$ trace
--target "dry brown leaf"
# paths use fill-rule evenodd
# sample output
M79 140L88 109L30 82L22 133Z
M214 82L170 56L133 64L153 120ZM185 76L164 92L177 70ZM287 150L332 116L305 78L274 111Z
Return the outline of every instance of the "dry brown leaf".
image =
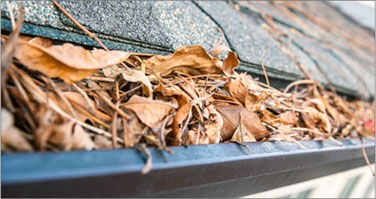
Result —
M238 125L235 131L232 136L230 141L239 142L239 143L248 142L256 142L256 139L252 133L247 130L247 129L243 127L241 114L239 115L240 119Z
M275 115L270 111L267 109L261 109L263 110L259 110L260 116L260 120L263 121L268 122L266 123L273 124L280 123L281 118L279 116Z
M152 86L149 79L148 78L144 73L145 72L140 71L127 69L127 70L123 68L119 68L119 67L115 65L110 67L104 68L102 70L105 76L108 77L115 78L117 75L122 74L122 76L126 81L131 82L141 82L143 85L143 94L150 98L154 97L152 95Z
M121 74L121 71L117 65L112 65L114 66L107 67L102 69L103 75L104 73L104 76L112 78L114 78L118 75Z
M208 144L210 143L209 138L205 133L200 133L200 135L199 136L197 130L189 130L185 135L182 141L183 144L188 145L201 145Z
M53 44L52 40L47 38L41 37L37 37L30 39L28 42L28 43L41 46L47 48L51 47Z
M163 120L171 111L176 109L177 107L176 105L169 103L157 100L153 100L148 98L146 98L135 95L127 102L121 106L131 110L135 113L140 120L142 122L146 125L153 129L159 129Z
M213 47L213 57L217 57L223 52L230 52L231 50L230 48L224 45L217 45Z
M223 63L222 67L223 71L226 75L231 76L234 74L234 70L239 64L239 60L238 62L237 56L235 52L230 51L228 54L227 58L223 61Z
M184 46L177 49L174 54L163 56L157 55L150 58L145 61L147 69L151 70L157 73L168 74L172 72L173 70L181 73L193 75L208 74L221 74L221 68L222 64L220 60L212 57L206 52L204 48L198 45L192 46Z
M88 133L84 131L84 129L79 125L71 121L60 124L53 124L46 126L41 126L36 130L35 137L36 144L39 149L45 149L48 142L58 146L61 150L91 150L95 148L95 145L91 139Z
M23 135L24 133L19 129L14 126L14 120L13 116L10 112L3 108L1 110L1 119L2 123L1 128L2 129L1 134L1 138L2 148L9 146L13 149L17 150L18 151L33 151L32 147Z
M142 133L146 126L137 118L136 114L131 111L127 112L127 114L131 116L128 119L122 118L123 120L123 134L125 147L132 147L137 143L138 143L142 136Z
M110 97L110 96L108 92L99 89L103 88L96 82L89 79L85 79L86 84L87 82L87 87L90 89L98 89L94 92L97 94L107 98L108 100ZM92 94L88 93L94 96L94 100L96 105L96 108L100 110L105 112L109 112L109 110L111 110L105 102L91 93Z
M143 88L143 93L147 95L150 99L151 98L153 97L152 92L153 91L152 86L149 80L146 76L142 71L130 70L126 70L121 72L122 75L125 80L131 82L141 82L144 86ZM146 88L146 91L144 91L145 90Z
M197 86L193 80L191 79L192 80L187 80L184 82L180 84L179 85L181 89L182 90L189 96L190 96L191 99L197 99L199 96L197 92Z
M168 87L165 86L161 83L160 82L156 88L155 88L153 92L156 93L161 93L163 96L168 97L175 97L178 102L179 106L180 107L185 104L188 103L189 99L190 99L188 95L177 86L173 85L172 85Z
M286 125L288 125L295 126L297 123L297 118L293 111L287 111L279 115L280 119L281 117L281 122Z
M188 102L180 107L175 115L172 126L172 131L169 135L170 140L170 144L176 146L176 145L180 145L182 141L182 132L179 126L188 116L193 106L210 97L211 96L207 96L199 98L198 98Z
M204 133L207 135L210 144L215 144L220 142L221 140L221 130L223 126L223 120L221 116L216 110L213 105L211 105L207 107L207 108L210 114L209 119L209 121L212 120L214 121L210 123L205 125L204 129Z
M96 149L113 149L113 145L111 141L105 137L100 135L96 135L94 138L94 142L96 147Z
M80 150L84 149L86 150L90 150L94 149L95 145L91 139L88 133L78 124L70 120L66 121L59 115L51 109L43 105L38 106L38 111L35 115L37 121L39 126L34 135L35 142L38 149L44 150L46 147L48 142L58 146L61 150Z
M67 83L72 83L80 80L93 73L99 69L118 64L129 58L129 53L120 51L105 51L100 49L96 49L92 51L85 50L84 48L67 43L46 48L42 46L20 41L17 45L15 52L15 57L24 65L33 70L39 71L51 77L58 77L62 79Z
M261 106L261 103L265 101L268 97L269 95L265 92L261 91L261 87L254 83L253 80L249 79L249 77L244 74L240 74L235 79L225 83L224 87L225 89L231 96L232 97L236 99L245 106L248 110L253 111L259 110Z
M63 92L64 96L72 103L85 109L89 111L90 109L90 107L85 99L80 93L74 92ZM94 110L91 111L95 114L93 116L105 121L111 121L111 117L107 115L95 108L95 106L93 106ZM94 103L90 98L90 103L94 104ZM87 117L85 116L82 118L86 119Z
M239 101L234 98L227 95L217 93L212 95L215 100L215 101L220 102L224 102L233 104L238 105L242 105Z
M178 108L177 112L174 117L173 122L172 129L172 133L169 134L169 138L171 138L174 140L169 141L175 145L181 144L179 139L181 135L181 131L179 127L179 123L180 125L187 117L193 105L189 102L190 98L187 94L178 87L174 85L173 85L168 88L167 88L160 82L158 86L154 91L154 92L158 92L162 94L164 96L174 96L178 102Z
M282 124L294 126L298 125L297 124L297 118L294 113L293 111L286 111L278 115L275 115L270 111L266 109L258 111L260 112L260 117L261 121L264 121L275 126Z
M327 133L331 133L332 127L331 123L325 111L325 107L320 100L315 99L311 99L305 102L304 102L302 106L306 112L307 113L302 113L302 118L307 127L313 129L316 127Z
M241 106L228 104L229 103L224 103L215 103L215 107L221 115L223 119L223 126L221 130L221 136L223 141L229 140L233 135L235 131L239 124L240 114L242 121L242 125L246 130L254 135L256 139L260 139L266 137L269 133L262 124L258 116L254 113L248 110Z

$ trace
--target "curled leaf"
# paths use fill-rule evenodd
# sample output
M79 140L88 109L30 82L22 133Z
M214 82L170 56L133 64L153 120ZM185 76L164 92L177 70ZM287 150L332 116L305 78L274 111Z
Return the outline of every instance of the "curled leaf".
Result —
M182 141L182 132L179 126L188 116L193 106L202 101L205 100L211 96L205 96L207 97L203 97L192 100L181 106L178 110L174 118L172 126L172 132L169 134L170 142L173 145L180 145Z
M154 100L142 97L135 95L126 103L122 105L124 107L133 111L137 116L140 120L142 122L146 125L153 129L159 129L161 125L163 120L171 111L176 109L177 107L176 105L169 103L157 100Z
M204 134L206 133L199 132L196 130L189 130L185 135L183 139L182 138L182 143L186 145L199 145L208 144L210 143L208 135Z
M241 116L240 114L240 119L237 127L231 139L231 141L242 143L245 142L255 142L256 140L256 139L252 133L247 130L247 129L243 127L242 122Z
M238 62L237 56L235 52L230 51L228 54L227 58L223 61L223 63L222 67L223 71L226 75L231 76L234 74L234 70L239 64L239 60Z
M258 116L254 113L241 106L237 105L233 105L226 103L215 103L215 107L221 115L223 119L223 126L221 130L221 136L223 141L229 140L233 135L237 127L239 126L240 116L241 114L241 118L243 129L245 129L253 135L256 139L260 139L266 137L269 133L262 124Z
M217 45L213 47L213 57L217 57L223 52L230 52L231 50L230 48L224 45Z
M48 48L49 46L50 48L53 44L52 40L47 38L40 37L36 37L31 39L27 42L35 45L37 45Z
M314 99L310 99L312 100L307 101L302 105L303 107L306 111L306 113L302 113L302 117L304 122L307 126L308 128L315 129L316 127L321 129L322 130L327 133L331 133L332 126L329 118L325 111L325 107L320 100Z
M40 45L19 41L15 51L15 57L24 65L30 69L39 71L51 77L58 77L62 79L67 83L72 83L80 80L93 73L99 69L118 64L129 58L129 53L120 51L105 51L100 49L96 49L92 51L89 51L81 47L66 43L62 45L51 46L47 48Z
M1 132L1 136L2 148L8 147L8 146L18 151L33 151L32 147L25 138L22 131L14 126L14 119L12 114L6 110L7 109L2 108L1 113L1 119L2 123Z
M211 105L207 107L207 108L210 114L209 119L209 121L212 120L212 122L204 126L204 132L207 136L209 140L209 143L214 144L219 143L221 140L221 130L223 126L223 120L221 116L216 110L213 105Z
M48 141L53 144L64 150L81 150L83 149L88 150L92 150L95 146L88 133L86 133L82 127L78 125L71 121L60 124L54 124L47 126L40 126L37 130L35 134L35 138L38 149L45 149Z
M204 48L198 45L192 46L184 46L177 49L175 53L167 56L163 56L157 55L150 58L145 61L147 69L151 70L157 73L168 74L172 72L173 70L181 73L193 75L208 74L219 74L222 72L221 69L222 62L217 58L213 58L206 52Z
M225 83L225 88L226 90L231 96L232 97L236 99L243 104L243 106L247 108L248 110L255 111L260 109L261 103L265 101L268 97L269 95L265 92L261 90L261 87L254 83L254 81L244 74L240 74L235 79Z
M144 93L146 93L149 98L152 98L152 86L149 80L146 76L142 71L130 70L126 70L121 72L122 75L125 80L131 82L142 82L146 90Z
M137 117L132 111L128 111L130 112L126 114L128 114L131 116L127 119L123 118L123 135L125 147L132 147L137 143L138 143L142 136L142 133L145 128L145 126Z
M112 149L113 147L113 146L112 142L108 139L101 135L96 135L94 138L94 142L96 146L97 149Z

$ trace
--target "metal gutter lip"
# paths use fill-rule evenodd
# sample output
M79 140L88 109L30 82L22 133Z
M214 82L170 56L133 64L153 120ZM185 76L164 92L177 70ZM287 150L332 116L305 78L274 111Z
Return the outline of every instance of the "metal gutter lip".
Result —
M2 190L3 196L41 196L54 197L61 196L94 196L98 197L123 196L152 196L161 193L175 192L182 189L204 186L266 175L292 172L304 169L319 167L332 164L338 164L338 168L346 162L359 162L365 164L362 153L359 139L341 140L344 145L340 146L330 140L320 141L300 141L307 149L302 149L294 143L286 142L267 142L245 143L251 150L250 152L242 146L232 143L183 147L171 147L173 155L161 152L154 148L149 148L153 158L153 166L151 172L145 175L140 172L144 165L143 155L133 149L98 151L78 151L53 153L49 152L25 154L2 154ZM374 163L375 145L373 140L364 140L364 145L370 160ZM94 185L101 188L92 193L87 190L89 185Z

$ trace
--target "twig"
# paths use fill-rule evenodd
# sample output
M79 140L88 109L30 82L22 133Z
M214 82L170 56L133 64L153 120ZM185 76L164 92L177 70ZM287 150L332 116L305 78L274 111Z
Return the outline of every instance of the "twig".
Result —
M77 110L84 115L90 119L94 121L92 122L95 123L95 122L99 124L100 125L104 126L104 127L109 129L110 127L110 126L103 122L99 119L93 115L91 115L91 113L87 110L79 105L75 104L72 105L77 109L75 110Z
M328 139L336 143L340 146L343 146L343 143L340 142L332 137L329 137Z
M10 1L5 1L6 5L7 5L11 21L13 31L15 30L16 26L15 18L13 13L13 9L10 3L8 2Z
M101 47L107 51L109 51L109 50L94 34L89 31L73 18L59 3L55 0L53 0L53 3L74 23L83 31L91 38L95 40Z
M95 92L97 96L98 96L108 105L117 112L123 117L127 119L130 117L120 109L113 104L108 98L102 95L98 92Z
M47 82L45 83L49 82L49 83L52 87L53 88L55 93L62 99L64 103L68 108L72 115L76 118L77 118L77 116L75 112L70 103L63 94L58 87L56 87L55 83L51 80L52 79L48 77L46 78L43 77L43 79L47 79Z
M72 83L73 87L82 95L88 104L89 108L89 111L94 114L94 107L89 98L86 92L85 92L78 86L74 83Z
M264 74L268 88L270 88L269 80L267 75L265 67L262 61L261 64L261 65L263 69Z
M186 127L187 129L188 124L190 121L192 113L192 109L190 109L188 113L188 114L185 124L183 125L182 132L185 132Z
M158 135L159 133L159 140L160 144L159 149L161 150L165 150L167 152L171 154L173 154L173 153L168 147L167 149L165 138L166 129L165 128L167 123L169 119L168 115L163 121L161 126L161 130L160 128Z
M89 76L85 78L88 79L95 81L100 81L111 82L115 82L115 79L103 77L99 77Z
M136 86L136 87L129 90L119 95L121 99L120 99L122 102L122 98L128 94L142 87L142 85L140 85Z
M375 173L370 163L367 155L365 150L363 138L361 138L361 146L362 152L366 162L370 169L373 176L375 176Z
M198 144L201 133L202 128L202 124L199 119L198 124L197 134L195 136L195 145L197 145Z
M242 122L242 118L240 112L239 114L239 118L238 127L240 127L241 137L241 143L245 142L244 141L243 129Z
M204 96L206 91L208 80L209 76L209 72L206 77L204 87L202 96Z
M114 89L111 87L113 86L109 87L97 88L95 88L81 89L85 92L96 91L106 91Z
M9 93L6 87L7 73L4 71L1 76L2 76L1 81L1 94L3 99L2 103L4 102L5 107L12 113L16 112L15 111L15 108L9 95Z
M12 70L9 70L7 71L9 75L10 75L19 91L20 91L21 96L23 97L26 102L29 102L30 100L26 92L19 81L16 76L13 72Z
M223 41L225 37L224 38L224 34L221 28L217 27L217 30L220 32L221 36L220 40L219 40L209 52L215 51L214 50L215 47L220 45Z
M135 145L136 149L145 154L147 157L146 163L144 167L141 172L142 174L146 174L149 173L152 167L152 157L150 151L149 151L144 143L140 143L142 144L137 144Z
M115 96L116 96L115 100L118 101L120 99L119 88L119 82L117 81L115 81Z
M317 82L313 80L298 80L300 81L296 81L291 83L284 89L283 93L287 93L290 88L297 85L302 84L315 84L313 85L317 84Z
M16 25L6 41L1 48L1 70L5 73L3 70L3 69L8 67L11 63L13 58L14 53L16 44L17 44L20 32L22 27L23 21L23 3L21 2L19 10L19 14L18 19ZM7 77L2 75L2 78Z
M250 148L246 145L243 143L242 143L235 141L230 140L227 142L232 142L237 144L245 148L250 152L251 152Z
M315 133L321 135L323 135L323 133L319 132L319 131L306 128L298 127L293 127L292 130L299 131L307 131Z
M115 149L118 148L117 141L116 143L117 133L117 120L118 112L115 112L113 118L111 126L112 138L113 145ZM119 83L117 80L115 83L115 91L116 89L115 96L115 100L117 101L115 105L118 109L119 108L120 102L119 97L120 99L119 92Z
M118 148L118 147L116 139L118 137L117 134L117 120L118 112L115 112L113 118L112 122L111 127L112 138L113 146L115 149ZM115 106L118 108L120 103L120 101L117 101Z

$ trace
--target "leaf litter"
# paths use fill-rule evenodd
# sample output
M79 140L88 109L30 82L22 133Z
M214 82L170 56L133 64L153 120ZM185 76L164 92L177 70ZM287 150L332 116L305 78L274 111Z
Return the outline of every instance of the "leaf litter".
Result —
M172 54L166 56L110 50L88 49L71 44L54 45L52 40L41 37L21 39L22 35L18 36L22 22L22 11L13 32L8 36L2 34L2 43L5 50L2 51L2 152L9 152L46 150L53 151L113 149L134 147L147 156L147 165L142 172L147 173L151 167L151 155L147 148L153 146L169 152L168 146L212 144L227 142L235 142L247 147L243 142L274 141L291 141L305 148L298 140L317 140L330 139L337 143L336 139L363 138L374 139L374 107L372 103L358 100L351 102L345 100L333 92L323 89L321 84L311 79L294 81L283 91L273 88L269 84L264 66L263 67L268 84L263 84L249 74L233 71L239 64L236 53L223 46L214 46L212 56L199 45L180 47ZM222 62L217 56L223 52L228 52L227 57Z

